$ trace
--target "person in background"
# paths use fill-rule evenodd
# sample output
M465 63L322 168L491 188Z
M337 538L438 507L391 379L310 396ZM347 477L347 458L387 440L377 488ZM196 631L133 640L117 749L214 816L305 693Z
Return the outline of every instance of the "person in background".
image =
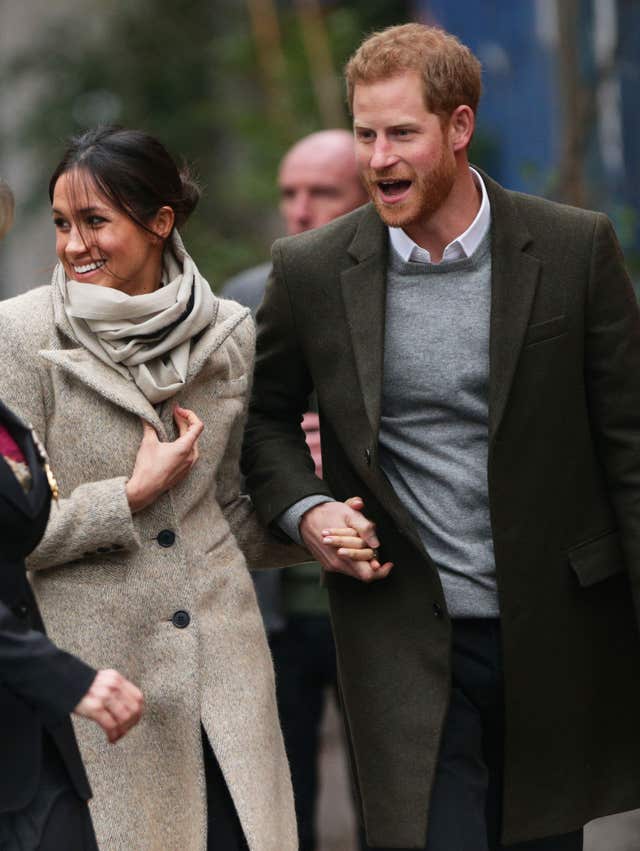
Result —
M336 687L335 651L329 618L326 591L320 584L320 566L304 564L277 571L260 571L253 576L274 662L279 714L291 770L298 827L300 851L314 851L317 845L316 809L320 728L327 689ZM365 203L367 196L357 170L352 133L345 130L334 129L314 133L301 139L284 155L279 170L280 212L288 234L293 235L321 226ZM271 264L265 263L232 277L223 287L222 294L251 308L254 316L262 300ZM303 423L318 477L323 475L317 411L305 412Z
M55 646L47 637L25 570L24 559L36 546L44 533L56 484L40 442L30 428L0 400L0 847L5 851L98 851L87 803L91 793L69 717L71 711L99 723L112 744L122 737L142 717L143 701L142 693L115 670L97 670ZM13 216L13 196L7 184L0 178L0 241L10 228Z
M302 541L326 570L342 695L367 840L373 848L439 851L579 851L583 825L591 819L640 806L640 632L640 312L612 225L605 215L506 190L468 162L481 88L481 63L457 38L437 28L415 23L390 28L366 38L345 67L358 163L372 203L325 227L274 243L272 274L259 316L256 367L242 464L248 490L262 519ZM299 422L311 387L317 394L323 445L323 479L316 478ZM379 567L350 559L367 550L380 550ZM364 514L343 503L354 492L364 499ZM347 525L359 531L356 540L342 531Z

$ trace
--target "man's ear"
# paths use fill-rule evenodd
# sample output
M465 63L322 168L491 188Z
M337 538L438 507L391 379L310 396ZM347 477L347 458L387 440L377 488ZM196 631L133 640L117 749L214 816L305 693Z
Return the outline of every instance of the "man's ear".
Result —
M475 116L473 111L468 105L459 105L452 113L449 120L448 129L449 140L455 153L464 150L469 146L475 127Z
M168 206L164 206L159 209L150 225L150 229L162 240L166 239L170 234L175 222L175 214L172 208Z

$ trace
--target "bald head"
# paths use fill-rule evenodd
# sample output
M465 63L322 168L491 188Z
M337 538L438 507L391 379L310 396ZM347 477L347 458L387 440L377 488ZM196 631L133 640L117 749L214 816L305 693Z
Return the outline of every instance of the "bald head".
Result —
M296 234L325 224L365 203L369 199L359 178L355 157L353 136L349 131L336 129L317 132L303 138L288 151L281 163L278 180L280 192L280 211L285 223L288 234Z

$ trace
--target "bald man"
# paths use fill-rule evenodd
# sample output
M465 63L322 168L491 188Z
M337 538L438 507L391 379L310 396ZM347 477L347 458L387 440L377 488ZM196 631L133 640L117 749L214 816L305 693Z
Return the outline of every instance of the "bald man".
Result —
M313 133L299 140L283 157L278 171L278 184L280 195L280 213L288 235L298 234L325 224L365 203L368 199L357 170L353 137L349 130L331 129ZM223 295L251 308L254 315L262 299L271 264L266 262L242 272L228 280L221 291Z
M317 763L319 750L319 732L327 686L336 687L335 654L325 591L320 585L320 566L305 565L278 571L260 571L254 577L258 599L265 623L273 656L280 718L292 775L297 814L300 851L314 851L316 844ZM279 170L280 212L288 235L298 234L325 224L365 203L368 198L358 175L352 134L345 130L334 129L317 132L303 138L284 155ZM271 264L267 262L243 272L228 281L221 293L247 306L255 313L262 300ZM317 413L306 413L304 423L318 475L322 474Z

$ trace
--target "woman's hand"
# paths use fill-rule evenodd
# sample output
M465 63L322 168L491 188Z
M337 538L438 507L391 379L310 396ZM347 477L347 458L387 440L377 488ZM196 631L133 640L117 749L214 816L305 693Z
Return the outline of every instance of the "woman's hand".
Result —
M348 527L342 528L333 528L322 530L322 542L333 547L337 550L337 555L355 561L363 561L370 562L377 558L377 550L371 547L360 537L355 529Z
M171 442L161 442L154 428L143 420L143 437L137 455L132 475L126 485L126 492L131 512L136 513L154 502L160 495L173 487L186 477L198 458L198 450L197 441L204 428L202 421L191 411L175 405L174 410L174 419L178 428L179 435L177 439Z
M89 718L99 724L106 733L110 743L115 742L140 720L144 705L144 699L140 690L116 670L104 669L98 671L88 691L73 711L78 715Z

